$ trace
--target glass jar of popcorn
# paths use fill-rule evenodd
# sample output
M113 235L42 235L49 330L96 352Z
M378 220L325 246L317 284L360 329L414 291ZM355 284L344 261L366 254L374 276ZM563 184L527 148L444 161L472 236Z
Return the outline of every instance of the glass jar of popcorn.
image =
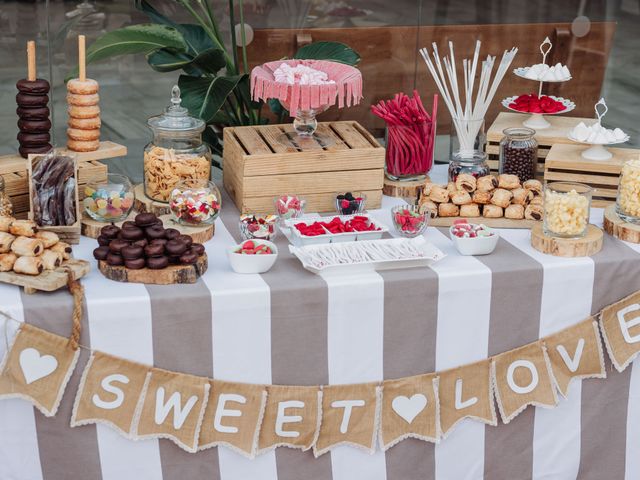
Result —
M144 188L146 196L156 201L167 203L170 199L171 193L180 182L188 180L200 180L209 181L211 170L211 153L207 144L202 142L202 133L206 127L204 121L189 115L187 109L181 106L180 90L176 84L172 90L171 104L162 115L149 118L148 123L154 135L153 141L144 148Z
M640 160L630 160L625 162L621 170L616 206L616 211L621 218L627 222L640 224Z
M553 182L545 185L544 198L544 212L543 227L545 235L564 238L580 238L586 234L589 222L592 188L583 184L572 182Z

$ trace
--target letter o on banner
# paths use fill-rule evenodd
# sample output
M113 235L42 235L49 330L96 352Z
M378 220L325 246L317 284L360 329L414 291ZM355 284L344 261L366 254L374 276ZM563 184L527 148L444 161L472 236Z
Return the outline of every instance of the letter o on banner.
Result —
M537 386L539 382L539 375L536 366L531 362L527 360L516 360L509 365L507 372L507 382L511 390L518 394L526 394L532 392ZM525 368L529 370L531 375L531 380L527 386L520 386L516 384L514 376L517 368Z

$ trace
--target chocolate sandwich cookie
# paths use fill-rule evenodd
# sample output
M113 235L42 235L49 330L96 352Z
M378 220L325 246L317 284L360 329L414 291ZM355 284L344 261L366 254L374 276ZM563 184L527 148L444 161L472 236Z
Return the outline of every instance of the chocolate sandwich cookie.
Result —
M146 263L144 258L137 258L135 259L125 259L124 262L125 267L129 269L135 270L144 268Z
M122 249L130 245L130 243L124 240L117 239L110 241L109 246L110 252L118 254L120 254Z
M137 227L136 223L133 221L128 221L130 220L123 222L121 228L124 229L134 227L138 228Z
M144 249L139 246L129 245L122 248L120 252L122 256L126 260L131 260L141 258L143 257Z
M166 238L158 238L160 239L155 239L151 240L150 244L153 245L159 244L165 247L168 241Z
M145 227L149 227L155 224L157 220L157 216L151 213L143 212L136 215L135 220L135 224L140 227L144 228Z
M205 249L204 245L197 243L193 243L190 248L190 251L197 254L199 256L203 255L205 253Z
M118 254L113 253L109 253L107 256L106 260L109 265L114 266L120 266L124 265L124 260L122 256Z
M150 257L163 256L165 252L165 248L164 245L160 244L149 244L151 245L147 245L144 249L144 254L148 257Z
M39 146L27 147L29 146L19 147L19 153L23 158L27 158L29 154L45 154L51 151L53 147L51 144L44 144L46 145Z
M103 236L109 239L115 239L120 231L120 228L113 224L109 225L103 226L100 232L101 236Z
M145 238L141 239L140 239L133 242L133 245L142 247L144 249L148 244L148 240Z
M27 120L45 120L49 119L50 111L48 107L44 106L45 107L17 107L16 112L20 119Z
M179 256L183 254L187 251L188 247L185 242L175 239L167 242L165 248L168 254L174 256Z
M193 240L191 236L187 235L180 235L180 236L176 238L178 240L182 242L186 245L187 248L190 248L193 243Z
M145 229L145 234L147 235L148 239L154 240L155 239L165 238L165 231L163 227L158 225L154 225Z
M33 95L22 93L17 93L16 96L16 102L19 107L43 107L48 105L49 101L49 96L44 94L40 95Z
M50 133L32 133L18 132L17 139L22 147L36 147L44 145L49 144L50 140Z
M129 227L122 230L121 229L121 233L122 239L132 241L136 241L144 238L144 232L141 228L137 227Z
M93 255L96 260L106 260L110 252L109 253L109 248L106 246L99 246L99 247L93 250Z
M169 228L165 230L165 238L169 240L172 240L180 236L181 234L179 230L173 228Z
M185 265L193 264L197 263L198 257L198 255L194 253L188 252L181 255L179 259L181 264L187 264Z
M22 132L31 133L46 133L50 131L51 127L51 123L49 119L43 120L26 120L20 119L17 123L18 127Z
M153 269L162 269L167 267L169 263L169 261L168 257L164 256L160 256L156 257L153 257L147 258L146 263L148 268Z
M97 237L97 241L100 247L101 246L106 246L108 247L112 239L102 234Z
M23 93L35 95L38 94L47 94L50 89L50 85L48 81L44 79L37 79L32 81L27 79L21 79L15 84L18 90Z

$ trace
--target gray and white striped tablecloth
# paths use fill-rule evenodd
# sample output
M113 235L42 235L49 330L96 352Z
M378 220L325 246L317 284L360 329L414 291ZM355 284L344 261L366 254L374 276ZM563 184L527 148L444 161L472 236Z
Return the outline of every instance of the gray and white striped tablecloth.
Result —
M280 237L281 256L272 270L264 275L237 275L230 270L225 249L238 240L237 213L228 198L214 238L207 245L209 270L195 285L151 286L110 282L94 270L83 280L86 296L82 343L102 351L167 369L240 382L312 385L366 382L427 372L472 362L532 341L580 321L610 303L640 289L640 247L606 237L603 250L592 258L566 259L543 255L530 248L527 230L503 230L496 252L483 258L458 256L444 229L429 228L425 236L449 256L431 267L326 278L309 273L287 252L285 238ZM56 418L45 418L24 400L0 401L0 480L128 480L347 480L576 479L640 479L640 365L637 361L621 375L608 367L608 379L573 382L568 398L551 410L529 408L509 424L492 427L466 420L444 441L437 445L409 439L385 453L367 454L349 447L339 447L316 461L311 454L282 448L250 461L223 447L190 455L166 440L130 441L103 425L69 428L71 405L88 352L83 352ZM66 293L24 295L16 286L0 285L0 307L16 318L65 336L70 330L71 297ZM75 253L80 258L90 258L95 241L83 238ZM399 200L385 198L384 209L373 212L378 219L390 224L389 207ZM602 211L593 211L595 223L601 221ZM4 354L5 342L0 341L0 354ZM6 327L11 335L16 325Z

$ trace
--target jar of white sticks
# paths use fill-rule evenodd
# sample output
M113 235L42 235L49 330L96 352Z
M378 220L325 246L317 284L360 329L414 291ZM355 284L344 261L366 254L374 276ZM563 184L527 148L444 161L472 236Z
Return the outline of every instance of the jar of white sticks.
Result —
M458 175L463 173L470 174L477 178L483 176L490 175L490 168L487 162L487 155L485 151L486 136L484 129L484 118L478 119L466 119L463 117L452 116L452 129L450 137L450 148L449 181L455 181Z

